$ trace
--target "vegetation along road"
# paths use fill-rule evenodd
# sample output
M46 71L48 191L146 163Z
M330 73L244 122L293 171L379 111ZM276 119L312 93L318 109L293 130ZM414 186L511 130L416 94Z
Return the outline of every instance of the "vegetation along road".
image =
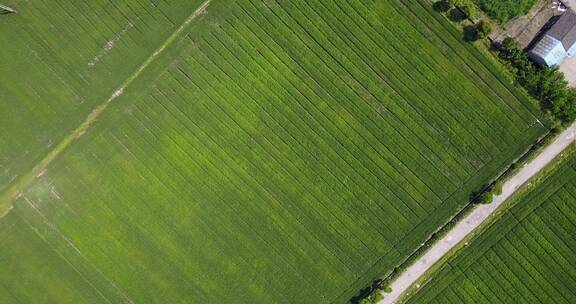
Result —
M395 280L390 285L392 292L386 295L380 304L390 303L394 303L420 278L437 262L444 257L447 253L468 236L485 221L509 198L522 186L528 182L565 150L575 141L576 135L576 122L568 128L551 144L546 148L533 160L526 165L514 176L504 184L502 194L495 197L493 203L486 205L480 205L460 222L441 239L437 242L421 257Z

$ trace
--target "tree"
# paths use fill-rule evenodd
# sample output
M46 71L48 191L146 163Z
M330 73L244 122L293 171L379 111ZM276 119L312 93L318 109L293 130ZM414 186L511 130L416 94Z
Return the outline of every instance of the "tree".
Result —
M574 89L570 89L567 98L555 103L553 107L553 114L562 121L566 123L574 121L576 118L576 92Z
M509 50L513 49L518 48L518 45L516 41L511 37L507 37L502 41L502 46L507 50Z
M448 17L451 21L455 22L459 22L463 21L466 17L463 12L460 9L456 8L452 8L448 13Z
M476 24L475 29L476 27L476 39L482 39L487 37L491 34L492 30L490 24L483 20L481 20Z
M565 104L569 96L569 92L567 83L564 78L563 74L556 68L549 68L543 67L537 71L537 73L526 82L529 87L529 91L536 96L536 97L540 102L543 108L552 112L555 114L560 114L556 111Z
M555 118L564 123L572 122L576 117L576 90L569 88L563 74L556 68L541 67L536 65L529 57L526 52L520 49L512 40L507 38L502 42L505 49L500 53L500 57L507 62L512 71L516 74L517 81L535 98L540 102L541 108L554 116Z
M435 2L433 5L433 9L438 12L444 13L448 11L451 7L451 6L448 0L442 0Z

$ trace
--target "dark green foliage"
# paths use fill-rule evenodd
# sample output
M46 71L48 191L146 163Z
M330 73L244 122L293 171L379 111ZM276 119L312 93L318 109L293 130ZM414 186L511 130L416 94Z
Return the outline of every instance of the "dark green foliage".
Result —
M477 30L475 26L473 25L468 25L463 27L463 37L465 41L472 42L476 40L477 40Z
M535 64L529 57L526 52L516 47L516 44L509 39L505 39L502 45L505 49L500 53L500 57L506 61L513 72L515 73L518 83L525 87L532 96L540 102L541 108L550 113L560 121L565 123L573 121L576 117L576 92L573 88L569 88L562 73L556 68L541 67Z
M444 13L448 11L451 7L451 5L448 0L442 0L435 2L433 5L434 10L438 12Z
M479 7L483 10L492 18L502 23L506 22L510 19L514 17L528 13L529 11L536 2L536 0L475 0Z
M456 8L452 8L448 13L448 17L451 21L455 22L459 22L463 21L466 17L466 16L460 9Z

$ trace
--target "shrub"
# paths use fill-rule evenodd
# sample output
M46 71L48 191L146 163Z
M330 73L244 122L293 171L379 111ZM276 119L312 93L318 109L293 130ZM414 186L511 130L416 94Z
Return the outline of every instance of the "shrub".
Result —
M503 45L504 49L509 50L516 48L518 48L517 42L511 37L506 37L502 42L502 47Z
M495 182L493 186L493 191L495 195L501 195L503 190L503 182L500 180L499 180Z
M372 302L375 304L376 304L382 300L383 300L384 296L382 294L380 290L377 290L373 295Z
M482 20L478 22L475 27L476 29L476 39L482 39L487 37L491 34L492 30L492 29L489 23L483 20Z
M478 203L483 204L489 204L493 201L494 195L495 194L491 191L487 191L480 195L480 196L478 200Z
M392 292L392 288L388 285L385 286L381 289L386 293L390 293Z
M467 17L468 18L473 20L478 16L478 12L476 7L474 4L470 3L468 3L461 7L461 8L463 12Z

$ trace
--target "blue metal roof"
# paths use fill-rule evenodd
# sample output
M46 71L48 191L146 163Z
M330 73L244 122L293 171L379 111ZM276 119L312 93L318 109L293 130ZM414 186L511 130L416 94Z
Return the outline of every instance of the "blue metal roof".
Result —
M536 61L540 64L543 64L552 67L559 65L568 55L561 41L547 34L538 42L530 52L530 56Z

